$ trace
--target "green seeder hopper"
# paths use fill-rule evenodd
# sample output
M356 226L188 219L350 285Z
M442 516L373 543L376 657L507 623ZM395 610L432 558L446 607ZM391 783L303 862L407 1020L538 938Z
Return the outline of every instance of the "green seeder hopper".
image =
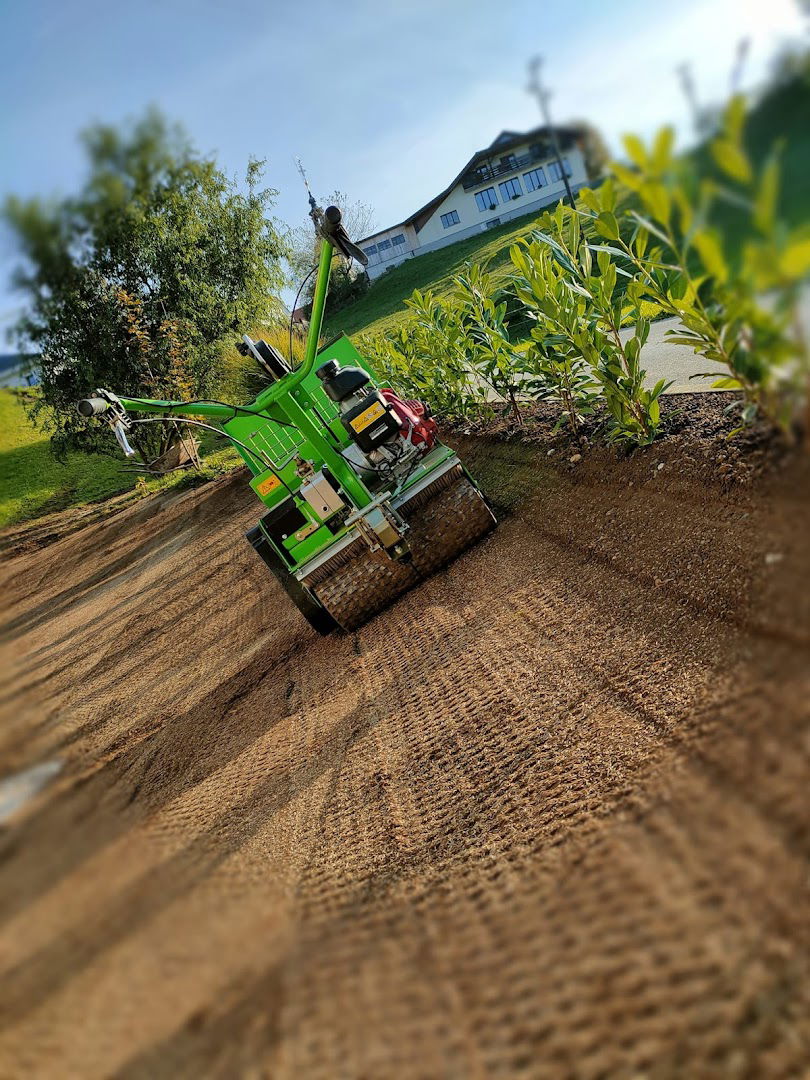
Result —
M482 537L496 523L489 506L453 450L442 444L428 410L419 402L403 400L379 378L345 335L317 350L334 251L365 264L365 255L347 238L336 206L322 212L310 197L311 215L322 241L304 360L294 371L283 356L265 342L244 337L239 349L258 363L272 381L251 403L240 406L211 401L166 401L129 398L102 389L77 404L82 416L99 416L110 423L125 454L133 454L126 435L133 424L150 422L129 417L132 411L205 427L215 421L243 458L252 475L250 483L265 512L246 538L312 626L321 633L355 629Z

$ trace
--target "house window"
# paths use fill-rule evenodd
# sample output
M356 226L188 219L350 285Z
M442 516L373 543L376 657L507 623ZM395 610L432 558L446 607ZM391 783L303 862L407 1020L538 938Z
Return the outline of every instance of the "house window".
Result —
M497 217L489 220L484 224L487 229L495 228L501 224L501 218Z
M388 250L391 246L391 239L386 239L379 242L377 246L379 251Z
M362 249L364 253L369 256L377 253L377 245L370 245Z
M502 156L500 160L500 165L502 170L507 170L516 167L517 161L516 157L514 153L509 153L509 154Z
M479 211L483 212L495 208L498 202L495 189L491 187L475 194L475 198Z
M403 234L396 234L392 239L392 244L396 246L403 245L405 242L405 238Z
M441 215L441 220L442 224L445 229L457 224L461 221L458 213L455 209L451 211Z
M562 174L560 170L559 164L556 160L548 164L550 178L553 183L562 179ZM567 157L563 157L562 161L565 169L566 174L569 178L572 174L571 167Z
M515 178L499 183L499 189L501 193L501 200L504 202L518 197L523 194L519 179L516 176Z
M537 190L547 184L547 181L543 167L532 170L524 174L524 180L526 185L527 191L532 191Z

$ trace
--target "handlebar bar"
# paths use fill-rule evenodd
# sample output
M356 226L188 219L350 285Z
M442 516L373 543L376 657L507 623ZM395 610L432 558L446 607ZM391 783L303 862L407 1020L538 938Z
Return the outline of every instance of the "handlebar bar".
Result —
M108 419L121 449L127 457L133 457L136 452L130 445L127 439L126 426L126 415L117 398L111 394L106 397L97 397L82 399L77 403L77 410L82 416L87 418L104 414L112 410L111 415ZM107 394L106 390L101 392Z
M77 404L78 411L83 417L88 417L101 414L110 409L111 405L109 401L99 397L89 398L80 400Z

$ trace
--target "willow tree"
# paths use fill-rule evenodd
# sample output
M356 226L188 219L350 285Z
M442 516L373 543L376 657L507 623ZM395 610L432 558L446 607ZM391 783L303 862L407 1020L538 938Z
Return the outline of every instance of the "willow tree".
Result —
M25 297L24 313L14 329L20 351L37 356L42 388L32 407L36 421L51 434L52 449L59 456L69 449L109 450L112 445L98 425L89 426L76 415L75 400L100 386L135 396L208 396L216 390L225 345L239 333L267 319L286 280L281 266L287 248L274 221L268 216L278 192L261 187L263 163L250 160L242 184L225 176L212 157L198 154L180 128L170 127L160 114L151 110L141 120L120 130L99 124L82 135L88 162L87 179L78 194L59 200L7 198L3 210L22 255L14 281ZM135 436L145 458L164 450L172 432L147 424Z

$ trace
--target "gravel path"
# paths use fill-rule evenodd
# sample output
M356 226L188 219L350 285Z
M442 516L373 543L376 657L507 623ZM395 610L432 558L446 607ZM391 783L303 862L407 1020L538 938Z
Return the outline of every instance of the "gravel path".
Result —
M648 340L641 354L642 363L647 371L646 385L651 388L662 378L674 382L668 392L672 393L710 390L713 378L729 375L723 366L705 360L698 356L687 346L675 344L667 340L665 335L668 330L677 330L680 320L673 318L652 323ZM800 311L801 324L810 332L810 287L803 290ZM632 330L626 330L621 333L625 340L632 334ZM692 377L704 372L709 374L701 378Z

